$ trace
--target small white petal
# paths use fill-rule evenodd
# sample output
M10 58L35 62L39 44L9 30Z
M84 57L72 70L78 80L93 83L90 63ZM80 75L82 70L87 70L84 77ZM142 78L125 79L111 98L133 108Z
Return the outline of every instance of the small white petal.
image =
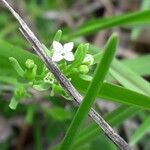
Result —
M57 62L58 62L63 59L63 56L59 53L54 53L52 57L52 61Z
M74 60L74 56L72 52L68 52L70 53L66 53L64 57L65 60L69 61L73 61Z
M57 41L53 41L53 47L54 51L60 53L63 49L63 47L61 43Z
M73 42L69 42L69 43L64 44L64 51L69 52L71 52L74 46L74 43Z

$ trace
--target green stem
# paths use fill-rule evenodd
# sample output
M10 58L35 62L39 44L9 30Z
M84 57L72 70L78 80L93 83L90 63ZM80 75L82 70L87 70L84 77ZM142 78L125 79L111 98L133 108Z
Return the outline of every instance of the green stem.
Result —
M41 136L40 127L39 119L36 119L34 125L34 134L35 148L37 150L42 150Z

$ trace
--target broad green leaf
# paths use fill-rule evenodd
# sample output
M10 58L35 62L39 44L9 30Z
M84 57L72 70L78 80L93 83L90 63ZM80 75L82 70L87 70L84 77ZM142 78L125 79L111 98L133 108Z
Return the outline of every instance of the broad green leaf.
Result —
M0 74L4 74L3 75L8 73L3 70L7 69L9 76L10 74L12 75L16 75L16 73L12 66L11 67L11 63L9 61L9 57L14 57L18 61L21 66L24 66L25 65L25 61L28 59L33 59L36 63L38 67L38 71L42 70L43 63L42 62L38 57L30 52L24 50L18 47L14 46L13 45L1 40L0 41L0 67L1 65L0 70Z
M0 31L0 39L2 39L11 32L15 30L17 27L16 23L12 23L8 25Z
M18 85L17 79L12 77L4 76L0 76L0 83L5 83L14 85Z

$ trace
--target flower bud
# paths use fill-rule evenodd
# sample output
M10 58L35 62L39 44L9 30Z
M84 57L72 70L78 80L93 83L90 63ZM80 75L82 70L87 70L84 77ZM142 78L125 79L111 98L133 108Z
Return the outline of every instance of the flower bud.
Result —
M26 59L28 60L25 62L26 69L25 70L25 77L27 80L31 80L35 79L37 72L37 66L34 62L34 61L30 59Z
M92 55L88 54L87 53L83 61L83 64L88 65L88 66L93 64L94 63L94 59Z
M55 80L53 74L49 72L50 73L46 73L48 74L44 77L44 82L47 83L53 84Z
M30 59L27 59L26 63L25 61L25 65L28 69L32 69L35 65L34 61Z
M80 73L85 74L87 74L89 71L89 69L87 65L81 65L78 69Z
M26 95L26 91L24 87L21 86L21 87L16 88L14 94L16 100L19 100Z

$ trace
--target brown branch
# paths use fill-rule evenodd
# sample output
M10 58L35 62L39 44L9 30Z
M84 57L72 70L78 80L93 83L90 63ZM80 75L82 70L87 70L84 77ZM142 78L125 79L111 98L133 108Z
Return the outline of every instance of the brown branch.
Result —
M48 57L45 53L43 49L43 47L39 40L38 40L34 34L29 28L27 25L22 19L13 9L5 0L1 0L11 12L13 15L17 20L21 27L20 29L22 33L33 47L35 51L43 61L51 72L52 72L57 80L60 84L68 93L78 105L80 105L82 101L83 98L82 97L69 81L61 72L54 62L52 62L51 58ZM102 117L92 108L91 109L88 115L92 118L99 127L102 128L102 129L106 135L119 149L124 150L131 150L131 149L127 143L116 133Z

